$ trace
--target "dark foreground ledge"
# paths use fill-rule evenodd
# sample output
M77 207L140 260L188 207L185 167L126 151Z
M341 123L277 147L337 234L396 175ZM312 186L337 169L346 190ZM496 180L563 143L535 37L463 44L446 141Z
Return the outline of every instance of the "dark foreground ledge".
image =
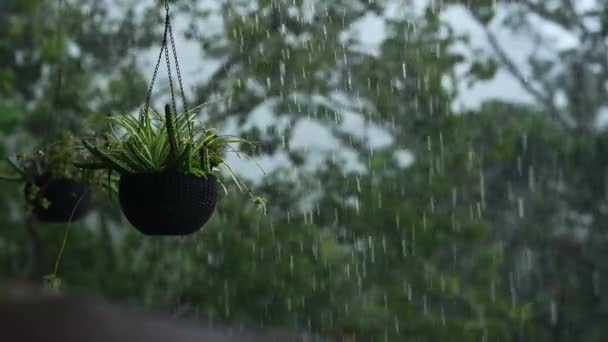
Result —
M74 294L64 295L38 287L0 279L0 341L23 342L78 342L82 341L91 342L243 342L275 341L280 342L322 342L320 338L310 336L276 332L264 334L252 331L240 331L226 327L198 322L179 321L163 315L147 313L132 308L118 307L90 297Z

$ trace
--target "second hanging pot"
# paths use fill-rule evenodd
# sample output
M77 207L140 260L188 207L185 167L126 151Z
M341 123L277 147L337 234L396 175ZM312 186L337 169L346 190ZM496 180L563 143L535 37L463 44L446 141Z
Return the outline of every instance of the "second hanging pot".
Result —
M42 222L57 223L64 223L76 221L83 217L89 211L91 204L91 190L89 186L76 180L65 178L52 179L46 174L36 178L33 183L27 183L24 189L24 193L27 202L32 205L35 217ZM33 184L39 188L37 192L32 199L30 194ZM48 207L41 204L42 200L48 201Z
M137 230L146 235L184 235L191 234L199 230L210 219L216 206L218 185L215 176L198 177L176 173L152 173L148 174L130 174L121 176L119 184L119 199L122 211L128 220Z

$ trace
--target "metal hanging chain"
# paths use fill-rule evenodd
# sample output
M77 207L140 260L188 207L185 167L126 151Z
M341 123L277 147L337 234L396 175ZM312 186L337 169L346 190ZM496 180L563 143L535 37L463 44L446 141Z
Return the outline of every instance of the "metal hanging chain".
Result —
M165 8L167 12L167 21L168 31L174 59L175 63L176 73L178 81L179 89L181 93L182 104L184 108L184 113L187 113L188 107L182 80L180 68L175 44L170 21L168 0L165 0ZM173 90L171 76L169 71L169 79L172 95L172 102L174 109L174 113L177 113L176 103L175 98L173 94ZM193 129L191 120L188 120L187 125L188 131L191 138L193 137ZM169 70L169 65L168 46L166 46L165 49L167 61L168 69Z
M164 48L166 64L167 68L169 85L170 89L172 108L173 106L173 115L177 115L177 110L175 98L173 85L173 81L171 75L171 67L170 62L169 51L168 46L165 45L165 50ZM167 16L167 23L169 23L169 19ZM167 24L168 27L170 27L170 24Z
M173 54L175 62L176 72L179 86L182 97L182 104L184 108L184 112L188 110L187 100L186 99L182 81L181 73L177 55L176 47L173 36L172 29L171 25L169 20L168 29L170 39L170 43L172 47Z
M188 107L185 95L177 54L176 47L174 40L170 19L169 6L168 0L165 0L165 8L166 12L165 19L165 25L162 44L154 71L150 86L148 92L143 112L140 115L140 120L142 120L144 115L147 115L154 83L156 79L163 53L164 52L166 61L169 84L171 95L171 101L174 113L174 114L178 114L173 85L173 80L171 74L171 66L169 52L169 48L167 44L167 38L169 35L169 42L171 45L173 55L175 62L176 71L181 98L183 103L184 112L188 112ZM188 121L188 127L189 133L192 137L192 123Z
M168 20L168 10L165 19L165 24L163 38L161 45L161 47L155 67L148 91L143 109L139 116L140 122L143 122L145 116L147 118L150 102L151 96L154 84L156 79L162 56L166 46L166 40L168 28L169 21Z

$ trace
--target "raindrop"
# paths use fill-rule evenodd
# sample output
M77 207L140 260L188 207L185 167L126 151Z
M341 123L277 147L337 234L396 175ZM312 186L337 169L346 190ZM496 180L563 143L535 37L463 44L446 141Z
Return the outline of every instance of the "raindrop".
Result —
M334 225L338 225L339 223L338 209L336 208L334 208Z
M423 231L426 231L427 229L427 222L426 213L423 213L422 218Z
M485 198L486 200L485 191L485 179L483 171L481 167L480 166L479 172L480 192L481 204L484 209L486 206L486 205Z
M425 295L424 294L422 298L423 304L423 313L426 317L428 315L428 311L427 296Z
M522 168L522 160L521 156L518 156L517 159L517 172L518 176L522 176L523 172Z
M550 304L550 318L551 324L552 326L556 326L558 322L558 308L557 304L554 299L551 299Z
M442 160L445 154L444 144L443 133L441 132L439 132L439 137L440 151L440 155Z
M518 214L520 218L523 218L524 216L524 199L520 197L519 196L517 201L518 205Z
M512 306L515 306L517 302L517 297L515 285L512 272L510 272L509 275L509 285L511 298Z
M347 76L347 82L349 91L350 90L352 90L352 76L350 72L349 72ZM346 56L345 54L345 58L346 60Z
M278 244L276 248L277 254L277 260L283 259L282 258L282 245Z
M531 191L534 191L535 189L535 182L534 167L532 166L529 167L528 176L529 174L528 181L528 185Z
M595 296L599 296L600 292L599 285L599 272L596 270L594 270L593 273L592 278L593 276L593 293Z
M458 225L456 223L455 213L451 213L451 227L452 231L458 231Z
M373 245L371 246L370 247L371 251L370 252L370 260L373 265L375 262L375 249Z
M412 234L411 243L411 252L412 256L415 256L415 229L416 229L414 224L412 227L412 231L411 236Z
M285 75L286 71L285 68L285 63L281 61L279 65L280 71L280 81L281 87L284 87L285 83Z
M383 234L382 239L382 253L383 251L385 255L386 253L386 238Z
M230 316L231 312L230 314L229 298L229 294L228 283L225 279L224 284L224 304L225 314L226 316Z
M467 159L467 171L471 171L473 169L474 159L474 152L471 150L469 150L467 154L468 158Z

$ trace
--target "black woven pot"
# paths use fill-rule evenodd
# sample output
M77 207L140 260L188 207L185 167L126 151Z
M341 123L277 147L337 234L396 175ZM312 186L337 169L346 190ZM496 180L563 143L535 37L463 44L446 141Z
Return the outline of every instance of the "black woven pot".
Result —
M146 235L186 235L196 232L209 220L215 209L217 198L217 181L213 175L201 178L193 176L174 173L163 173L161 174L138 174L121 176L119 184L119 199L122 210L127 219L137 230Z
M27 200L33 207L33 213L39 221L53 223L63 223L76 221L83 217L89 210L91 206L91 190L89 186L72 179L50 179L47 175L43 175L36 178L34 182L40 189L34 201L30 201L28 194L33 183L27 183L24 189L24 194ZM40 205L41 198L46 198L50 203L47 209Z

